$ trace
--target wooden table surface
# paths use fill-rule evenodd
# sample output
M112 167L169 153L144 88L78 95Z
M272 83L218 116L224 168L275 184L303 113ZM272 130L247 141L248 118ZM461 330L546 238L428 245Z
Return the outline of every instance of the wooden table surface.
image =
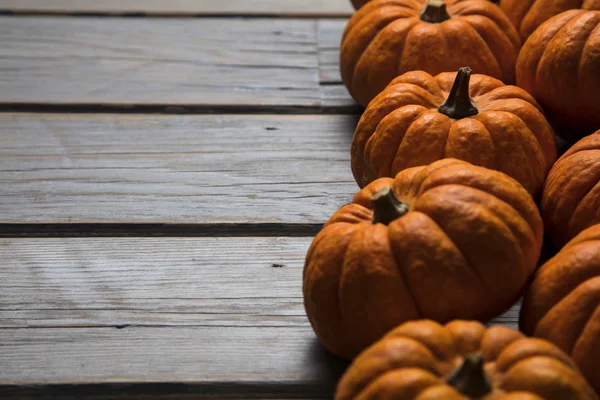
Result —
M338 63L340 37L351 10L349 0L43 0L0 0L0 324L0 398L51 399L330 398L346 364L328 354L315 339L302 306L301 277L305 253L314 235L337 208L350 201L357 188L350 171L349 146L360 111L341 84ZM516 324L518 305L493 323Z

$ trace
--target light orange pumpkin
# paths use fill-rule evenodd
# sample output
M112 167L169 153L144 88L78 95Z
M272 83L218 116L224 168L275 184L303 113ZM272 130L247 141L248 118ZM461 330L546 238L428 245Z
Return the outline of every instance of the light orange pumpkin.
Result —
M335 213L316 237L307 253L303 275L303 290L306 313L319 340L333 353L349 360L396 325L409 320L427 318L445 322L457 318L487 320L505 311L519 298L539 259L543 233L541 218L532 198L523 187L507 175L457 160L445 159L427 166L404 170L394 178L383 178L372 183L358 193L351 204L345 206Z
M600 11L571 10L560 14L543 23L528 39L519 55L516 71L518 85L532 94L544 109L550 121L556 124L559 135L569 139L578 139L600 129Z
M345 29L341 43L340 66L342 78L349 92L358 103L365 106L397 76L409 71L420 70L436 75L442 72L453 71L468 64L474 72L489 75L502 80L506 83L515 83L514 68L521 43L517 32L500 8L487 0L373 0L365 5L352 16Z
M359 355L346 372L338 385L334 400L356 400L379 399L414 400L598 400L597 396L582 377L573 361L562 351L547 341L525 337L517 331L501 325L487 328L480 323L471 321L454 321L444 326L432 321L422 320L403 324L390 332L382 339Z
M520 316L520 328L527 334L549 340L571 355L590 383L598 392L600 389L600 225L595 225L583 231L567 244L559 253L540 268L525 295Z
M562 246L584 229L600 222L600 130L593 134L586 137L578 142L572 147L558 160L549 173L544 189L541 205L541 210L544 221L546 232L556 245Z
M523 41L524 41L541 25L549 19L561 13L572 9L595 10L600 10L600 0L504 0L500 0L499 5L506 14L517 29Z
M517 86L507 86L498 80L484 75L472 75L469 68L461 68L458 73L443 73L434 77L423 71L413 71L394 79L390 85L370 103L360 120L354 134L351 150L351 167L356 180L361 188L379 177L392 177L404 169L427 164L443 158L457 158L478 165L504 172L518 181L536 198L540 195L547 174L557 157L556 140L553 131L533 97Z

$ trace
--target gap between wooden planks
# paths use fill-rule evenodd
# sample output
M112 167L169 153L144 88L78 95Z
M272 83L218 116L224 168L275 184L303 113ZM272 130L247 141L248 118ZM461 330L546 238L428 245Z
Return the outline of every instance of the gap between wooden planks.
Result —
M118 0L104 0L100 1L86 0L0 0L0 9L6 12L23 13L82 14L98 14L119 15L124 14L169 16L204 15L216 15L249 16L256 15L310 17L347 17L354 11L349 0L227 0L223 1L211 0L130 0L126 1Z
M338 65L339 44L345 20L290 19L176 18L102 18L18 17L0 16L0 67L4 72L0 78L0 110L73 112L81 109L90 112L121 110L128 112L229 112L356 113L360 111L341 83Z
M312 238L120 238L0 239L0 259L4 260L0 274L0 377L0 394L7 398L38 398L42 395L79 398L95 394L104 398L135 395L160 398L167 390L173 395L230 398L243 394L251 398L278 398L289 396L296 398L331 398L338 379L347 364L333 357L318 344L305 316L301 292L303 259ZM516 327L517 306L493 322Z

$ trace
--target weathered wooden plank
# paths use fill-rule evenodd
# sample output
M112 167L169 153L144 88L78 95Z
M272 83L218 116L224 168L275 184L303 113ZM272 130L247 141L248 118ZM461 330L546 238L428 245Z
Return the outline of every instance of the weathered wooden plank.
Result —
M251 0L228 0L224 1L206 0L130 0L126 1L118 0L105 0L101 1L83 0L0 0L0 10L15 12L73 14L80 13L117 14L178 15L219 15L223 14L242 15L304 16L349 16L353 11L349 0Z
M318 20L318 44L319 66L319 75L321 83L326 84L338 84L341 86L342 82L339 65L341 37L348 20Z
M275 237L265 238L134 238L0 239L0 259L4 261L0 273L0 328L120 326L144 325L161 326L280 327L309 327L302 304L301 277L304 257L312 239ZM517 308L503 315L497 322L514 325L518 319Z
M353 180L349 163L349 148L357 116L331 115L202 115L198 116L71 114L0 114L0 123L3 129L0 150L0 224L105 223L226 224L322 224L340 206L350 201L358 188Z
M335 102L323 100L323 91L319 77L318 28L316 19L238 19L204 18L195 19L145 18L85 18L11 17L0 17L0 68L3 72L0 78L0 106L33 105L120 107L130 109L153 106L160 110L173 111L239 107L262 110L266 108L324 111L329 107L353 111L354 104L348 96ZM335 69L324 53L325 70ZM329 45L324 47L326 52L335 51Z
M285 395L303 398L331 396L335 384L345 365L332 357L318 344L304 314L301 291L302 262L311 238L101 238L67 239L0 239L0 294L0 397L31 398L71 396L78 399L93 394L106 396L135 395L151 397L165 394L228 398L243 393L249 397L272 398ZM493 322L515 326L517 312L516 308ZM158 389L159 384L172 384Z

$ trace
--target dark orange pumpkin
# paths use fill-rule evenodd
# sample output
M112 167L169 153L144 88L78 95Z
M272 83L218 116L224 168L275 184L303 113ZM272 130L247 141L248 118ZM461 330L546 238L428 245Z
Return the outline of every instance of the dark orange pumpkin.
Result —
M600 11L590 11L572 10L563 13L547 21L529 37L519 56L516 69L518 85L525 89L539 101L551 121L556 124L560 135L570 139L577 138L590 134L600 128L600 103L599 99L600 87Z
M593 387L600 392L600 370L599 366L600 356L600 225L596 225L583 231L565 246L559 253L540 268L525 296L520 317L520 327L527 334L549 340L571 355Z
M356 400L379 399L416 400L598 400L597 396L581 375L573 361L562 351L550 343L541 339L527 338L517 331L501 325L487 328L480 323L471 321L454 321L444 326L428 320L405 323L387 334L384 338L360 354L344 375L338 385L334 400Z
M510 83L514 83L514 67L521 43L516 31L499 7L485 0L373 0L356 12L347 25L342 39L340 65L343 80L350 93L364 107L397 76L407 71L420 70L433 74L455 70L464 65L469 65L477 73L486 74Z
M505 311L518 299L527 281L534 271L540 254L543 232L541 218L532 197L516 181L502 173L452 159L444 159L428 166L403 170L395 179L385 178L375 181L357 194L352 203L341 208L325 225L308 250L303 273L303 290L306 313L319 339L332 352L349 360L396 325L409 320L428 318L444 322L457 318L487 320Z
M549 173L544 189L541 206L546 232L556 245L562 246L584 229L600 222L600 131L581 140L572 147L558 160Z
M368 2L371 0L351 0L352 3L355 9L357 10L361 8L363 6Z
M573 9L596 10L600 10L600 0L500 0L499 5L506 14L517 29L523 41L524 41L541 25L549 19L565 11Z
M474 164L501 171L516 179L536 198L541 193L546 175L556 159L556 138L535 100L523 90L515 86L506 86L496 79L482 75L475 75L471 78L469 69L462 67L458 74L444 73L434 77L422 71L409 72L397 78L379 95L373 100L362 116L356 129L351 147L352 169L357 182L361 188L378 177L392 177L405 168L424 165L443 158L458 158Z

